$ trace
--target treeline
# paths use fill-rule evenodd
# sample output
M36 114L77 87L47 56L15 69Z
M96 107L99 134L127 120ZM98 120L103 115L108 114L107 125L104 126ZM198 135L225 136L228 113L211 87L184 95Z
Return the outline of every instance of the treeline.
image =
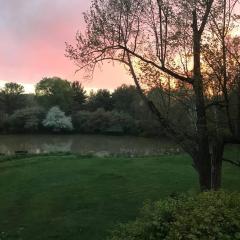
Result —
M26 94L22 85L15 83L6 83L0 92L0 133L33 133L62 132L81 133L104 134L125 134L151 136L164 134L159 124L141 99L135 87L131 86L123 85L116 89L111 93L106 89L100 89L95 92L91 91L88 95L81 83L77 81L72 82L56 77L51 78L44 78L36 85L35 94Z

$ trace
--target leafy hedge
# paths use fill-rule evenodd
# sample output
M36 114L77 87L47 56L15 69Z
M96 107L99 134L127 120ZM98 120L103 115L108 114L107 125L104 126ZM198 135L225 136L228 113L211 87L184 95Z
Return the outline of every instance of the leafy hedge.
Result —
M240 239L240 193L226 193L222 191L218 192L205 192L193 197L182 196L177 199L169 199L150 204L151 203L146 204L142 210L139 218L135 222L120 225L112 234L111 240L194 240L235 240Z

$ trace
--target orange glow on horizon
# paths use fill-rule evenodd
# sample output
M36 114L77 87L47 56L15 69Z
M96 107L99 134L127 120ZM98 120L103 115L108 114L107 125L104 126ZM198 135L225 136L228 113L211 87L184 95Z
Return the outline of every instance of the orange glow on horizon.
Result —
M133 80L124 67L117 63L113 66L112 64L106 64L100 69L96 69L92 80L87 80L83 79L83 73L79 73L75 74L76 65L64 56L65 52L65 42L74 42L76 31L84 29L84 24L82 12L86 11L90 7L91 0L54 0L50 1L46 0L12 0L8 1L2 1L0 11L0 33L1 37L0 46L0 82L16 82L24 84L29 84L33 86L44 77L58 76L71 81L76 80L82 81L83 85L87 88L107 88L111 90L124 83L129 84L133 84ZM232 34L240 36L240 26ZM189 72L193 68L189 64Z

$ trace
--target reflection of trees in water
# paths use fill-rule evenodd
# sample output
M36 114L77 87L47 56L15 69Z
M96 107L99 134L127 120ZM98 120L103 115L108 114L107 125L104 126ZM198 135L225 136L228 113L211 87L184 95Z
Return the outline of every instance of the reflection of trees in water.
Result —
M173 143L171 143L167 140L154 139L150 138L146 138L127 136L113 136L91 135L77 136L75 135L72 147L72 151L75 152L85 154L92 153L90 154L105 152L112 154L117 154L129 156L144 155L159 155L165 152L169 149L174 147Z
M66 139L63 141L54 141L50 143L44 143L42 146L42 152L46 153L53 152L71 152L72 148L72 140L70 139Z
M0 154L7 154L8 155L13 153L10 148L6 145L2 145L2 144L1 142L0 149Z
M37 149L37 144L34 148L34 145L30 142L20 141L22 142L14 142L16 141L11 142L7 141L6 143L1 142L0 147L0 152L1 154L5 154L10 155L15 153L15 151L28 151L30 153L37 153L35 149L36 147Z
M7 154L14 154L16 150L17 151L27 151L30 153L34 153L38 154L39 153L60 152L70 152L71 150L72 143L72 139L70 138L51 136L45 135L47 136L40 136L36 135L27 137L28 136L15 135L11 135L9 136L4 137L6 138L1 139L0 148L0 153Z
M11 154L17 151L27 151L30 153L37 153L60 152L70 152L84 154L93 154L101 152L107 152L111 154L117 154L129 156L138 155L160 155L164 153L170 151L167 149L175 148L175 146L167 140L125 136L111 136L89 135L8 135L1 137L0 146L0 153Z

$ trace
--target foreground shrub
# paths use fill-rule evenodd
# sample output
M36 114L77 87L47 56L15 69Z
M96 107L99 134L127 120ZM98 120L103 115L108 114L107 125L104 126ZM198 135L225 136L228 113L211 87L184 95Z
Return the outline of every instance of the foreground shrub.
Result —
M153 204L146 204L142 210L140 217L134 222L120 225L117 229L113 231L111 240L194 240L235 240L240 239L240 193L210 192L205 192L193 197L181 197L177 199L171 199L159 201Z

